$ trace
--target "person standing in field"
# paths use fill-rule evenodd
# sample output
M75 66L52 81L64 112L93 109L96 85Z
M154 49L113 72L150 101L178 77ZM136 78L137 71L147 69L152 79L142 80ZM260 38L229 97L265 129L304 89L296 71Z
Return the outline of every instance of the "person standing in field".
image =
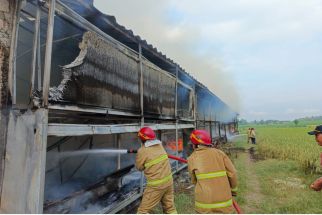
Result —
M197 213L228 213L230 214L234 212L232 199L232 195L237 196L237 173L235 168L228 156L222 151L212 147L211 138L208 132L204 130L194 130L191 134L190 139L193 144L194 151L188 158L188 170L190 174L192 182L195 186L195 209Z
M247 133L247 143L249 143L251 139L250 137L251 129L252 128L248 128Z
M166 152L162 145L162 142L156 138L154 131L149 127L144 127L139 130L138 136L142 142L142 146L138 149L136 159L136 166L139 171L144 171L145 176L147 180L147 185L143 194L142 200L137 212L137 213L142 214L150 213L153 208L160 202L163 208L163 212L167 214L176 214L177 212L174 203L174 196L173 181L170 163Z
M317 141L318 145L322 146L322 125L318 125L320 126L316 126L315 130L308 132L309 135L315 135L316 143ZM316 191L321 191L322 189L322 177L321 177L317 179L310 185L310 188ZM320 164L322 168L322 152L320 155Z
M250 137L252 144L256 144L256 136L255 129L253 128L251 128L250 133Z

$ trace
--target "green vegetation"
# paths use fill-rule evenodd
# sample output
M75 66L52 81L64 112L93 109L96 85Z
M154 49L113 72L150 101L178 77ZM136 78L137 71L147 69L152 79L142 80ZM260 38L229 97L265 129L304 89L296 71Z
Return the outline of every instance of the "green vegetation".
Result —
M240 119L239 121L239 125L243 126L247 126L251 127L264 125L275 126L300 126L315 125L322 124L322 116L315 116L313 117L308 117L296 119L292 121L271 120L257 120L249 122L248 121L244 119Z
M238 137L230 144L226 144L222 149L231 157L238 172L238 180L239 180L237 201L244 213L248 213L255 214L260 213L264 214L271 213L322 213L322 207L321 201L322 197L322 192L316 192L309 189L309 186L316 178L321 177L321 170L319 166L319 155L322 149L316 144L313 136L307 135L307 131L313 130L317 124L322 124L322 121L303 120L299 120L298 125L293 121L280 124L259 125L249 124L240 126L240 134L246 134L247 127L253 127L256 129L257 145L247 144L247 136L245 135ZM175 203L179 213L194 213L193 194L193 189L188 190L182 189L176 189L175 198ZM154 212L159 213L163 213L160 205Z
M254 165L256 173L260 182L260 186L263 197L259 206L261 213L307 213L312 214L321 213L322 209L321 198L322 200L322 192L315 192L309 189L309 186L319 175L305 175L298 164L293 161L284 161L273 159L268 159L255 163Z
M238 196L235 198L239 205L245 205L247 202L245 195L240 195L246 193L247 189L249 189L249 185L248 187L247 181L249 181L249 177L246 170L245 164L246 156L247 156L245 153L238 156L239 162L234 162L235 164L235 166L238 171Z
M314 172L320 172L320 164L319 160L320 148L315 142L314 137L308 135L307 131L311 130L314 128L303 127L283 128L261 127L257 129L258 141L259 144L258 149L259 154L266 158L276 158L286 160L290 159L296 161L306 170Z
M316 174L306 174L299 162L291 160L271 159L264 160L262 159L252 160L250 155L249 150L253 145L247 143L246 136L243 136L235 140L233 144L239 149L242 148L246 149L245 152L240 152L236 155L232 154L233 161L238 171L239 185L239 191L238 196L236 199L244 213L250 213L254 214L259 213L321 213L322 209L321 198L322 200L322 192L315 192L309 189L309 185L320 175ZM259 129L258 136L262 135L263 130ZM257 152L253 158L260 158L260 156ZM262 142L259 142L259 146L255 146L255 149L261 147ZM276 138L272 137L271 142ZM266 137L269 141L270 136Z
M175 205L178 213L181 214L194 214L195 212L194 207L193 190L191 190L188 192L183 192L179 190L175 192ZM161 205L160 203L152 212L152 213L158 214L162 214L163 212Z
M189 193L179 193L175 194L175 203L177 211L180 214L188 214L195 213L194 207L193 192L193 191Z
M307 135L307 132L314 129L317 124L322 124L321 122L313 125L310 124L308 125L301 121L300 120L301 126L294 126L294 123L290 122L284 126L278 125L267 125L255 126L256 130L258 146L258 153L264 158L275 158L279 159L286 160L290 159L298 162L304 170L317 173L321 172L321 169L319 159L319 155L322 149L315 142L314 136ZM241 126L241 133L246 133L248 126Z

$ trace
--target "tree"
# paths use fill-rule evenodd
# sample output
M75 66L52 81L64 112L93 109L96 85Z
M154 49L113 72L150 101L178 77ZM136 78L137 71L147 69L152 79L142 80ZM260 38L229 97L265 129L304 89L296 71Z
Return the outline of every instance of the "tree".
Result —
M300 121L296 119L293 121L296 126L297 126L299 122Z
M239 119L239 124L244 125L248 123L247 120L243 119Z

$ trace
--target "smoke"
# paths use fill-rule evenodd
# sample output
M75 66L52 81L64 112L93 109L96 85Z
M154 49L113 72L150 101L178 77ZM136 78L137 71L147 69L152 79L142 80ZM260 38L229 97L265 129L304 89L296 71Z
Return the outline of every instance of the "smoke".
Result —
M233 78L224 62L222 62L220 55L208 42L212 43L203 36L204 28L197 22L192 22L177 11L176 7L182 4L192 4L192 1L182 2L178 3L170 0L157 1L145 0L136 1L114 0L95 0L94 5L102 12L116 17L118 23L134 31L134 34L138 35L145 39L168 57L176 62L189 73L206 86L232 108L237 111L239 110L239 100L237 90Z

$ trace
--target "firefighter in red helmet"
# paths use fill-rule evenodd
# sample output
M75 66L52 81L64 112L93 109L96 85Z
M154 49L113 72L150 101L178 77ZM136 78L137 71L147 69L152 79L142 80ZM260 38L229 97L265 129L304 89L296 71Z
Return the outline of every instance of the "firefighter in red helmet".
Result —
M194 130L191 134L190 139L193 144L194 151L188 159L188 169L191 176L192 183L195 184L195 209L197 213L233 213L232 196L237 194L237 177L236 170L231 161L225 153L213 147L212 148L211 138L208 132L204 130Z
M160 201L163 208L164 213L170 214L171 213L177 213L176 209L174 205L174 198L173 181L172 177L171 168L166 151L165 151L160 140L156 139L156 135L152 129L148 127L144 127L139 130L138 136L142 142L142 146L140 148L137 153L136 160L136 166L138 170L143 171L147 180L147 185L144 192L142 200L137 212L141 214L149 213Z

